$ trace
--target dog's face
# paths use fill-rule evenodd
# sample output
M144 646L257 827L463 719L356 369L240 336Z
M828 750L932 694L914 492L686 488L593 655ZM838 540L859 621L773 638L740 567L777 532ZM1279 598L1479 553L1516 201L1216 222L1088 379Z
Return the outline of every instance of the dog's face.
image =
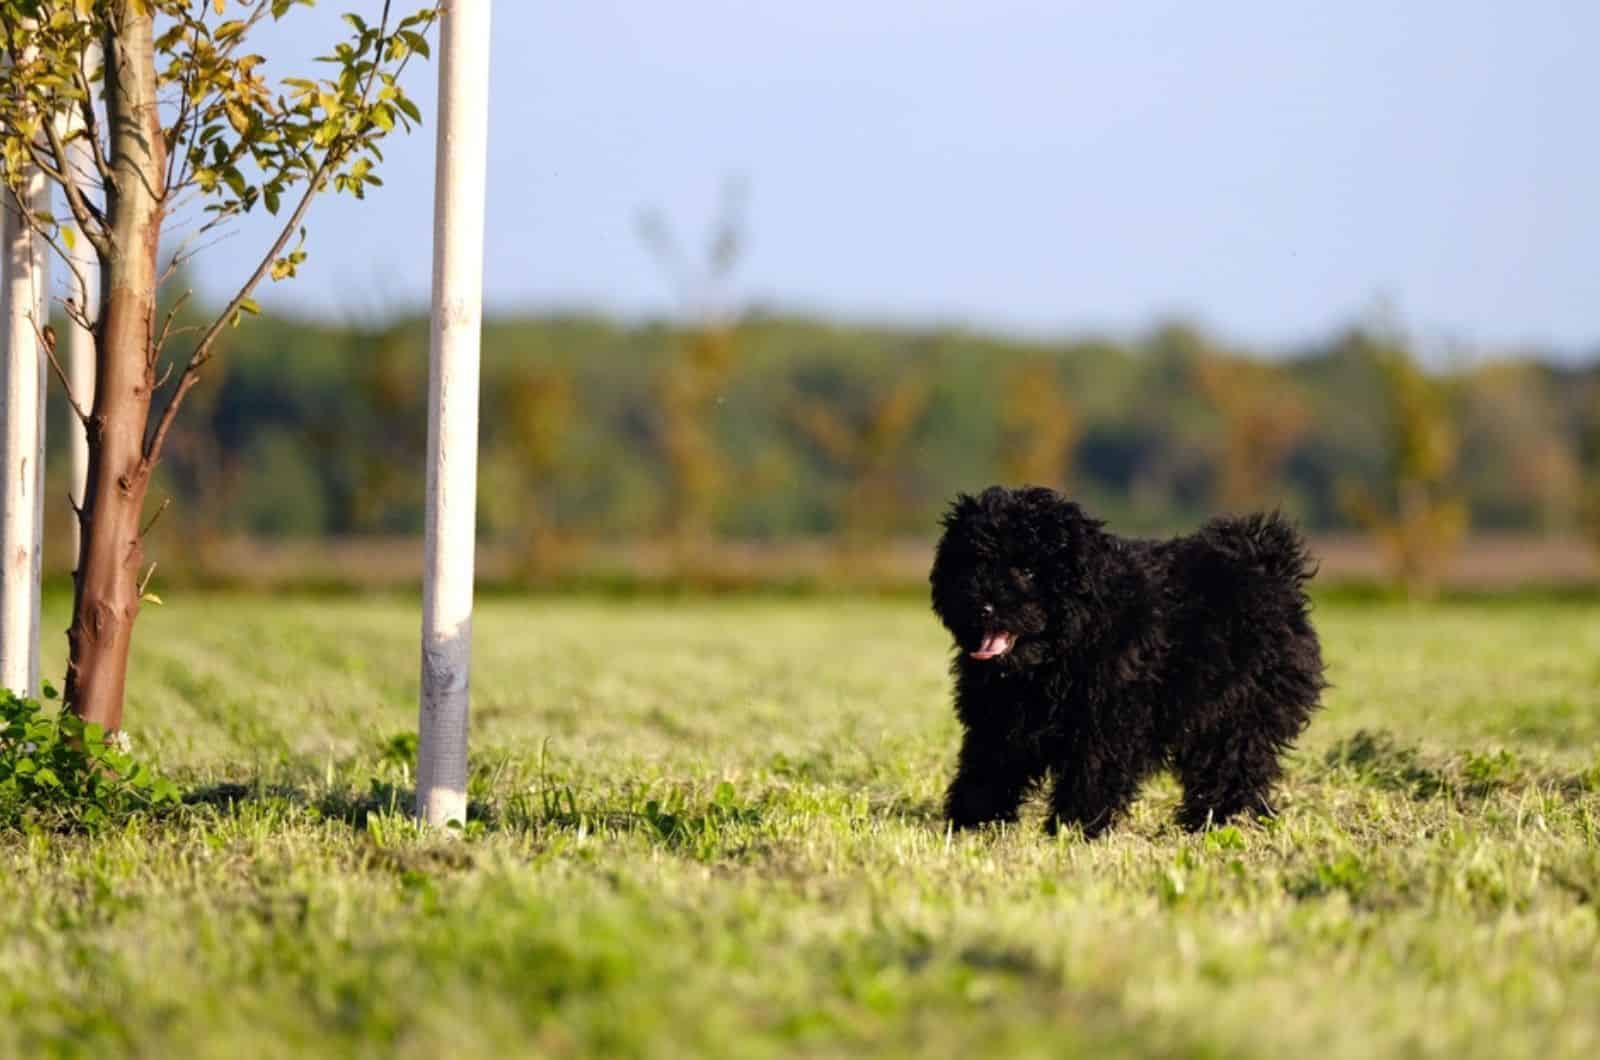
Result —
M962 651L973 661L1016 668L1037 663L1048 654L1043 635L1058 628L1069 603L1064 594L1073 564L1072 524L1083 519L1077 507L1050 490L990 488L979 496L959 495L943 519L944 531L930 576L933 608Z

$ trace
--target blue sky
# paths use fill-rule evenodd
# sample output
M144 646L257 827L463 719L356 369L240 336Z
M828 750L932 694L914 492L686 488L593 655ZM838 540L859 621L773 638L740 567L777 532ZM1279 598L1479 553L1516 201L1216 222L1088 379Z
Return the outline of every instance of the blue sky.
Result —
M500 0L495 4L487 288L494 311L582 306L631 315L671 310L675 296L635 234L639 210L657 206L690 238L702 235L728 176L748 183L748 250L732 283L733 299L873 319L951 321L1038 333L1140 328L1163 314L1186 314L1243 343L1280 346L1317 337L1387 301L1419 338L1482 348L1534 343L1575 354L1600 348L1600 142L1593 113L1600 86L1600 5L1584 2L1409 2L1093 3L1008 0L816 0L803 4L694 0ZM344 318L412 307L425 301L430 269L433 66L414 68L411 86L431 121L425 132L390 148L385 187L364 204L329 199L313 210L310 265L265 302ZM324 0L259 45L282 77L337 33L337 12L379 8L367 0ZM201 260L203 290L218 295L266 231L253 223Z

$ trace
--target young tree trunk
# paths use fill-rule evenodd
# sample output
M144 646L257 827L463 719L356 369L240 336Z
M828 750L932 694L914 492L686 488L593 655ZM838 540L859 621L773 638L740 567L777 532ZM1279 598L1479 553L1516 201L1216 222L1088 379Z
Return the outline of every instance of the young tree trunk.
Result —
M112 234L110 256L102 259L103 286L98 320L96 386L88 430L89 456L86 492L80 514L81 553L76 572L65 699L78 716L112 731L120 726L131 635L139 607L139 579L143 562L141 516L152 467L145 453L145 438L156 370L152 359L157 263L163 207L159 191L164 185L165 148L158 116L151 16L128 3L120 16L120 26L105 39L107 116L114 184L106 188L106 210Z

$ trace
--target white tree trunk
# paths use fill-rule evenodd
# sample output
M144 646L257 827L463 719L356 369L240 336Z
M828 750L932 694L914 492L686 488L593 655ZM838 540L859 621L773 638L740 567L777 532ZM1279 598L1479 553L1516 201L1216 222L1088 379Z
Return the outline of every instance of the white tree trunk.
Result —
M490 0L451 0L441 20L427 468L419 736L416 813L423 822L437 826L466 820L467 745L474 565L480 344L489 92Z
M8 192L0 206L0 245L4 254L4 273L0 288L0 320L4 321L5 345L1 376L3 429L0 433L0 685L22 694L37 694L39 678L39 592L41 568L44 431L47 362L38 337L47 320L48 297L46 243L33 233ZM34 211L49 211L48 187L42 173L34 172L25 179L26 198Z

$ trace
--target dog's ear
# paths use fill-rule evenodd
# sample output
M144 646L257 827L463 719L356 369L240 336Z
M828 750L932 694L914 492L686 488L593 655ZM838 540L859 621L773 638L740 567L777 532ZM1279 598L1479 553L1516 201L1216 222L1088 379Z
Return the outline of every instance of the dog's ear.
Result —
M1076 504L1066 500L1065 496L1055 489L1039 486L1025 486L1015 491L1016 499L1025 506L1041 510L1048 510L1066 506L1077 510Z
M1079 505L1056 491L1042 488L1026 490L1026 503L1036 525L1046 529L1041 535L1040 544L1051 557L1058 571L1071 571L1079 569L1087 558L1103 541L1103 523L1085 513Z
M992 485L984 490L980 501L988 510L997 510L1011 504L1017 492L1000 485Z
M982 505L978 498L963 492L957 494L947 508L941 519L941 526L947 530L961 522L978 514L982 511Z

